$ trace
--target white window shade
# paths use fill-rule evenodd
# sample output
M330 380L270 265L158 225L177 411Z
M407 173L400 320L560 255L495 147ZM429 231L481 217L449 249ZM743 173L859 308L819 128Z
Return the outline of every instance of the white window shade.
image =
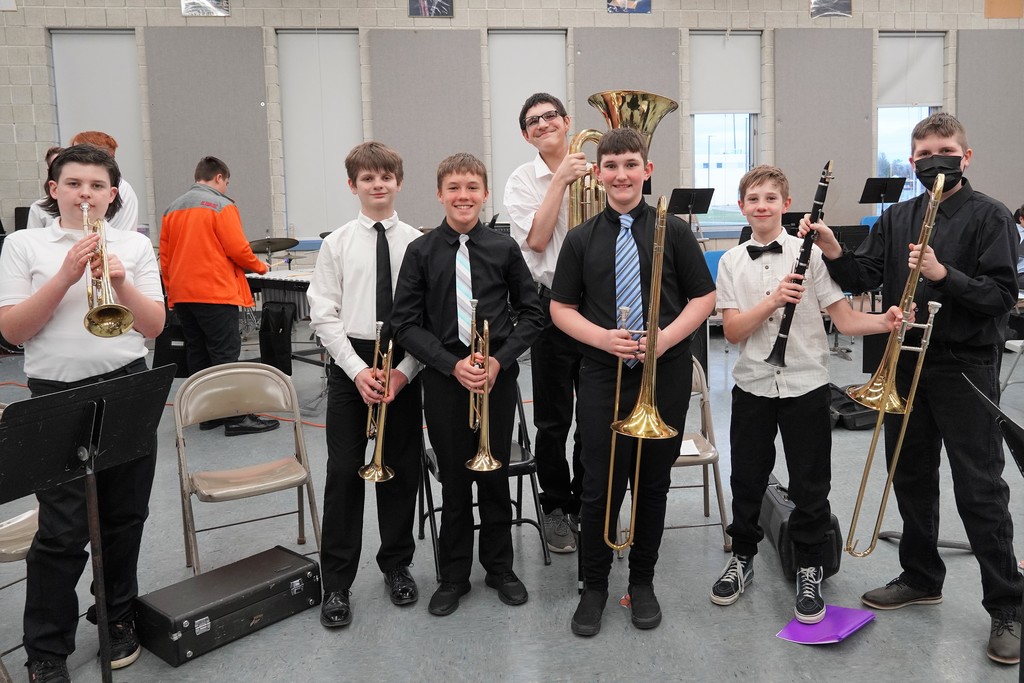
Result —
M892 34L878 36L878 94L877 107L903 106L941 106L943 98L944 40L943 35L907 35Z
M691 113L738 113L761 112L761 34L732 33L728 35L724 33L710 34L690 33L690 103Z

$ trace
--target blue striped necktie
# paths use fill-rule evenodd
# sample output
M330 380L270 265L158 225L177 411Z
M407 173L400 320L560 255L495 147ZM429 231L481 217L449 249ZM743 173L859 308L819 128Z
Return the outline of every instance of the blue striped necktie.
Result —
M469 236L464 234L459 236L460 244L456 256L455 270L456 278L456 297L457 305L459 338L462 343L469 347L472 339L471 325L471 312L472 286L470 260L467 242Z
M623 307L629 308L626 326L629 330L639 330L643 320L639 254L631 230L634 218L628 214L622 214L620 218L620 230L616 243L615 270L616 300L616 312ZM625 360L626 365L631 368L637 364L637 359ZM640 335L636 334L633 339L638 339Z

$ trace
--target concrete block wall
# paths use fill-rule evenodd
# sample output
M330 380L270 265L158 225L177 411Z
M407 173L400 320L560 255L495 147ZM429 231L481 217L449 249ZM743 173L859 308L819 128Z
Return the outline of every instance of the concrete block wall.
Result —
M41 155L57 141L56 110L49 29L134 29L138 43L147 179L136 186L149 194L152 215L139 219L154 225L161 208L154 206L146 82L145 37L147 27L186 26L258 26L264 28L269 121L268 129L273 195L273 227L275 234L284 235L283 156L276 37L277 28L360 29L365 136L373 135L366 30L377 28L436 30L475 28L480 31L482 60L487 61L487 29L566 29L568 90L573 93L573 29L577 27L649 27L678 28L680 52L681 114L687 116L689 30L755 30L763 32L763 102L759 140L761 161L774 160L773 35L774 28L866 28L878 31L916 31L947 33L946 108L955 112L956 32L961 29L1024 29L1022 19L985 20L983 0L855 0L853 18L811 19L807 0L654 0L655 12L649 15L608 14L604 0L454 0L454 17L443 19L409 18L406 0L235 0L228 18L182 17L179 0L17 0L18 10L0 12L0 217L12 231L14 207L30 204L40 195L44 171ZM685 180L691 178L692 141L685 125L680 163ZM842 64L831 63L824 54L820 68L834 69L841 78ZM96 67L98 90L103 76L102 65ZM490 108L484 91L484 113L489 116ZM569 101L570 114L581 104Z

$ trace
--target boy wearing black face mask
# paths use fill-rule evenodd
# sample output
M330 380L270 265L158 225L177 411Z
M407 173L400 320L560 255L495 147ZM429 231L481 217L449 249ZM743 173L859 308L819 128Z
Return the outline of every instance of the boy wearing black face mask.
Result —
M862 602L875 609L890 610L912 605L933 605L941 602L945 567L938 553L940 449L945 447L954 484L957 507L982 573L983 606L992 618L987 657L1002 664L1018 664L1020 650L1022 581L1012 549L1013 524L1008 511L1009 492L1002 475L1004 460L998 428L968 386L967 379L998 403L998 369L1007 317L1017 300L1016 258L1018 235L1009 210L1001 203L973 189L963 175L972 157L963 125L951 114L937 113L918 123L912 134L912 164L919 180L930 190L939 172L945 174L944 189L929 246L922 251L917 243L928 201L928 194L892 206L881 215L872 232L856 253L844 252L830 229L822 223L810 225L806 216L801 223L801 234L816 229L828 270L843 290L868 291L881 285L884 306L898 304L910 272L921 260L921 277L915 296L917 322L926 321L928 300L940 302L893 484L904 526L899 549L902 573L886 585L863 594ZM898 365L896 383L900 396L907 396L918 354L903 353ZM891 458L903 415L885 416L886 460ZM919 346L921 330L907 332L907 345Z

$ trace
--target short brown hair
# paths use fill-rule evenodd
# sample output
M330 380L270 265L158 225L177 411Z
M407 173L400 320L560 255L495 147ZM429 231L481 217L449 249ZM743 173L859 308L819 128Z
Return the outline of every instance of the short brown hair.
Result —
M396 151L379 142L369 141L356 146L350 151L345 160L346 171L350 181L354 184L360 172L367 171L374 171L393 174L400 185L403 181L404 175L402 158Z
M199 161L194 172L194 179L196 182L203 181L211 181L215 179L217 175L221 175L226 179L230 179L230 171L226 163L216 157L210 156L206 156Z
M759 165L747 172L741 179L739 186L739 199L743 201L747 190L758 185L766 183L773 183L778 186L780 194L784 200L790 197L790 191L789 182L785 174L780 168L769 165Z
M946 112L937 112L920 121L914 128L912 132L912 152L917 141L932 135L945 138L953 137L965 152L968 148L966 134L966 129L956 117Z
M44 160L48 166L59 153L63 151L64 148L60 146L53 146L48 148L44 155Z
M539 104L550 104L555 110L558 115L563 118L567 116L566 109L560 99L548 93L542 92L531 95L526 101L522 107L519 116L519 124L522 131L526 131L526 114L530 109Z
M605 133L598 144L597 151L597 161L599 165L604 155L610 155L632 153L639 153L642 157L645 164L648 160L648 152L646 142L642 134L631 128L616 128Z
M52 216L56 217L60 216L60 208L57 200L53 198L49 190L49 181L59 182L64 168L68 163L76 163L84 165L94 165L106 169L111 187L117 188L121 178L120 172L114 157L105 150L100 147L87 144L70 146L62 151L54 158L48 169L47 186L46 195L41 205L42 209ZM105 217L108 221L113 218L122 206L122 199L118 192L107 208Z
M100 131L84 131L75 135L72 139L70 145L76 145L87 144L106 149L112 156L115 155L118 144L116 140L108 134Z
M488 179L486 167L478 158L468 153L456 153L444 159L439 165L437 171L437 188L439 192L442 188L442 184L445 178L455 173L466 173L476 175L482 178L485 191L488 186Z

